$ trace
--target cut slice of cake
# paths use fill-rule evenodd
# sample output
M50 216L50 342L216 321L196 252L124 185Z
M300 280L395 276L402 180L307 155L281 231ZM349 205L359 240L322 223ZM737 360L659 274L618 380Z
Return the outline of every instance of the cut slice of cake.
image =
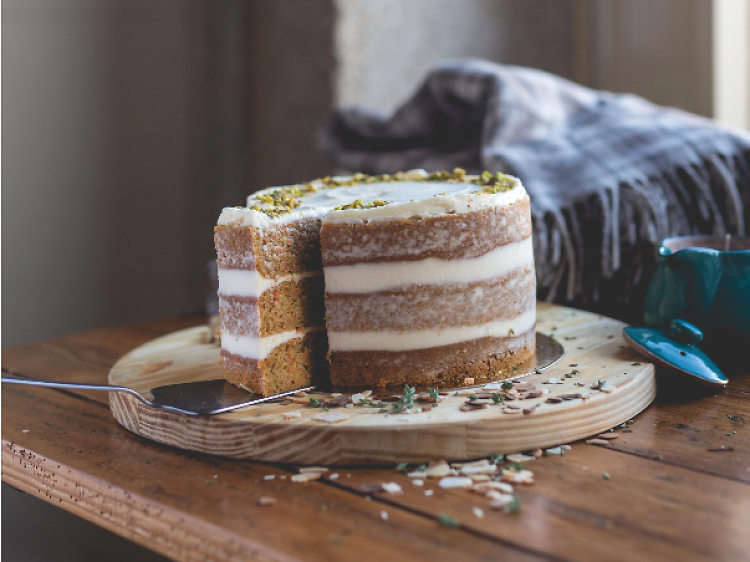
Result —
M226 379L236 385L265 396L310 385L316 373L324 375L327 371L325 355L327 350L323 302L324 286L321 269L319 241L320 215L315 213L276 215L246 208L227 208L222 212L215 230L215 242L218 256L219 300L223 368Z
M535 282L528 196L518 179L502 175L467 176L458 168L453 173L416 171L386 176L329 177L306 184L267 189L248 198L248 207L224 209L216 228L215 239L218 256L223 368L228 381L265 395L298 388L327 377L326 353L330 350L331 381L337 386L349 388L411 384L460 385L467 379L495 379L534 356Z

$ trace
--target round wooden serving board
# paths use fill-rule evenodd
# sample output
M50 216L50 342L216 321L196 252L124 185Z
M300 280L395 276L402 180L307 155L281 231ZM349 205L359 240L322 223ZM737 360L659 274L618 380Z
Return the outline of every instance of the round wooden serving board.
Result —
M345 414L345 419L334 422L315 420L325 411L305 404L313 396L325 401L326 396L304 395L301 403L257 405L214 416L189 416L152 408L123 393L109 393L112 414L121 425L140 436L183 449L229 457L275 462L306 464L386 464L444 459L454 461L485 457L493 453L507 454L567 443L602 432L635 416L651 403L657 391L653 364L645 362L623 342L621 322L595 314L538 302L537 331L552 336L566 348L564 357L541 374L532 374L521 379L549 392L540 397L506 403L524 409L540 404L532 413L511 413L502 405L490 404L483 409L461 411L471 391L466 389L443 397L438 407L420 413L378 413L378 409L360 406L331 409L328 414ZM150 389L165 384L222 378L218 346L211 342L209 327L200 326L158 338L128 353L115 364L109 375L109 383L131 387L148 397ZM580 393L584 397L548 403L551 396ZM606 381L607 393L591 387L599 381ZM550 378L562 380L562 384L547 384ZM428 405L417 401L415 408Z

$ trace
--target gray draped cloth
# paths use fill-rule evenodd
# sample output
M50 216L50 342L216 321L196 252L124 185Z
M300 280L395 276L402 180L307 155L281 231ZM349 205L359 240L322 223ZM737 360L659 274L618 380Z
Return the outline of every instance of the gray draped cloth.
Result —
M743 234L750 217L750 134L682 111L656 106L640 98L589 89L542 71L469 59L445 61L430 72L417 92L390 116L359 108L337 109L319 136L320 146L343 169L371 174L388 173L422 167L429 171L461 167L472 173L501 171L520 177L530 195L539 298L598 311L633 322L641 322L643 296L656 263L656 249L662 238L691 234Z

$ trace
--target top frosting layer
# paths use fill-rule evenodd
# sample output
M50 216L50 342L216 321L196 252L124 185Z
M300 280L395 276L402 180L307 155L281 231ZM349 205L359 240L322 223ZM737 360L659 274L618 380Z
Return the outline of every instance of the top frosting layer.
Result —
M428 217L449 214L473 212L484 207L509 204L523 197L526 193L520 181L516 177L502 175L502 189L481 183L481 176L461 176L461 179L431 180L424 170L414 170L405 174L406 179L401 181L371 181L346 185L351 177L333 178L335 185L326 184L319 180L303 186L293 186L270 188L248 197L248 207L225 208L218 221L219 225L253 226L258 227L309 214L320 216L328 223L344 223L399 218L408 218L413 216ZM294 209L277 213L271 199L285 191L296 190Z

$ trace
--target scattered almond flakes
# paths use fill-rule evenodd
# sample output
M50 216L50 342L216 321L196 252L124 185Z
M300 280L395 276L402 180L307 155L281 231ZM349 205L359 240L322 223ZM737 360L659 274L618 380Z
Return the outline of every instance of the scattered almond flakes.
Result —
M522 414L522 410L520 409L513 409L506 407L501 411L506 414Z
M494 474L497 470L497 466L493 464L485 464L487 465L464 466L459 470L460 474L467 476L475 474Z
M473 474L468 476L474 481L472 482L481 482L490 481L491 479L490 475L486 474Z
M515 483L526 484L534 484L533 472L527 470L523 470L517 471L512 468L501 471L503 479L509 482Z
M323 473L321 472L309 472L307 473L303 473L292 475L290 479L293 482L306 482L319 479Z
M426 477L437 478L443 477L448 475L451 471L450 466L443 460L430 464L424 471L424 474Z
M597 438L599 438L607 440L611 440L616 439L619 437L619 433L613 432L607 432L609 433L604 433L597 436Z
M266 481L275 479L275 475L271 474L269 474L264 476L264 480L266 480Z
M485 493L489 491L497 491L509 494L513 494L513 487L509 484L505 482L497 481L491 481L487 482L479 483L471 487L471 490L480 493Z
M412 478L423 478L427 477L427 475L425 471L421 471L417 470L419 471L414 471L407 473L407 477Z
M380 513L380 517L383 521L387 521L389 518L388 513L384 510L383 509Z
M473 483L472 479L467 477L453 476L448 476L441 479L439 483L439 487L446 489L463 488L467 488L472 487Z
M538 458L542 456L543 452L541 449L538 448L533 450L529 454L535 458Z
M473 513L475 517L480 518L480 519L484 517L484 511L478 507L473 507L472 509L472 513Z
M337 411L333 412L328 412L321 414L316 415L312 417L313 420L320 421L328 423L337 423L349 419L349 416L342 412Z
M486 466L490 464L488 459L479 459L481 460L466 462L454 462L449 465L453 468L459 469L463 467Z
M608 445L609 443L607 440L594 438L596 439L592 439L586 440L586 444L603 445Z
M535 460L536 457L532 456L528 456L523 454L517 453L519 454L512 454L506 455L506 460L510 462L517 463L521 463Z
M333 473L328 476L329 481L330 480L335 480L339 478L339 474L337 473Z
M485 403L464 403L460 408L461 411L465 412L489 408L489 404Z
M382 490L389 494L395 495L398 494L403 494L403 489L398 483L394 482L390 482L382 484Z
M274 497L268 496L260 496L257 501L257 505L262 506L269 506L273 505L277 503L277 501Z
M514 497L513 495L505 494L501 494L493 499L488 506L492 509L503 509L509 505L513 501Z
M429 489L428 489L424 491L424 495L430 497L428 496L432 496L434 494L433 490Z
M351 397L351 403L355 405L358 404L362 400L366 400L372 394L372 390L366 390L359 393L353 394Z
M564 453L562 448L558 446L559 447L555 447L547 449L544 451L549 455L563 455Z
M302 414L298 411L293 411L291 412L285 412L284 415L284 419L287 420L297 418L301 418Z
M424 484L424 480L420 479L413 479L412 482L413 485L418 486L423 486Z

